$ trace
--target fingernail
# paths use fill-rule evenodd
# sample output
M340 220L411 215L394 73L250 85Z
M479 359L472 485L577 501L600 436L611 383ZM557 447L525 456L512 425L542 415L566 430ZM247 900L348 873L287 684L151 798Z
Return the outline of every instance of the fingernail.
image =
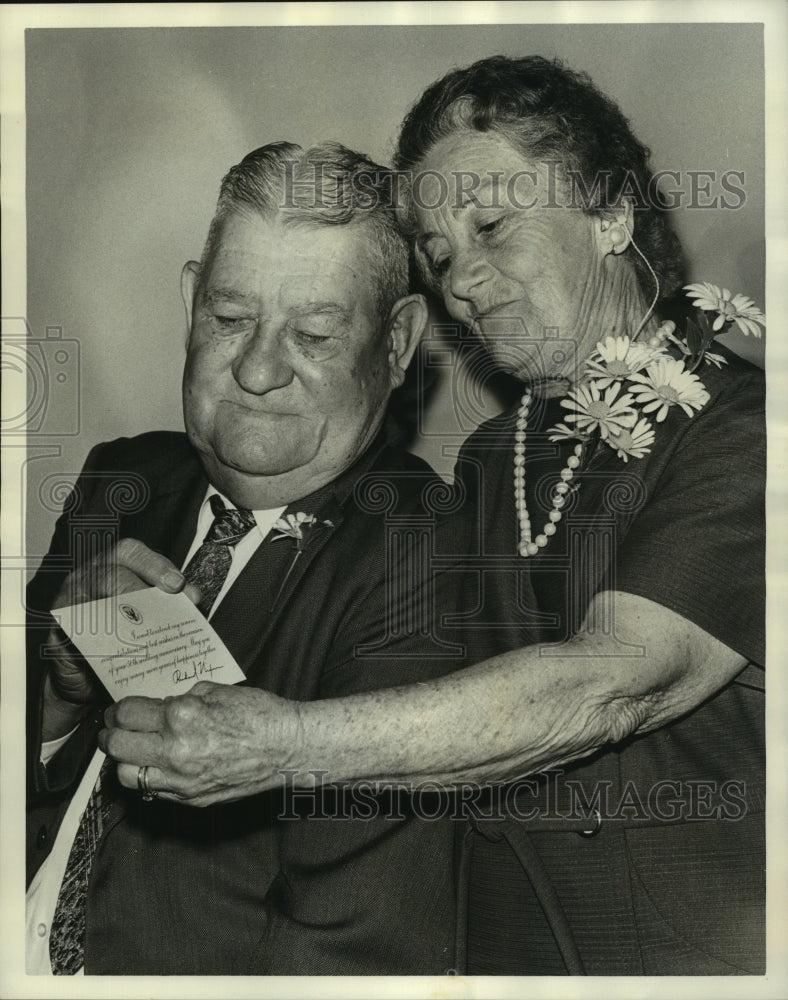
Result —
M163 578L163 583L168 587L174 590L180 589L184 581L184 577L178 572L173 570L167 572Z

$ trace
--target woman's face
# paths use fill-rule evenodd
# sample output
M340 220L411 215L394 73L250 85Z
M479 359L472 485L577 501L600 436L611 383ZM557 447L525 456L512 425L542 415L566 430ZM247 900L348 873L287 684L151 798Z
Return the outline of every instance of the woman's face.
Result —
M501 367L524 379L561 376L572 378L602 335L596 318L607 291L605 255L599 236L601 220L565 203L568 199L553 163L528 161L498 134L461 131L438 142L421 163L412 194L418 226L417 247L443 297L449 314L477 331Z

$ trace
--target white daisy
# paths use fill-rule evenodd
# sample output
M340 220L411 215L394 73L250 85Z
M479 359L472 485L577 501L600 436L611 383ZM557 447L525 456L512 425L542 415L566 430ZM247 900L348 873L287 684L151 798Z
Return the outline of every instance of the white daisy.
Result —
M568 397L560 402L562 406L573 411L566 416L567 423L576 423L579 430L591 435L598 427L603 440L622 429L632 427L637 419L637 414L632 407L633 398L628 392L617 399L621 384L615 384L606 390L603 399L601 390L593 381L588 386L581 385L569 392Z
M764 314L757 308L752 300L741 294L732 295L728 289L705 282L683 286L695 306L706 311L718 313L712 325L714 331L720 331L726 323L734 321L744 335L751 334L758 339L763 334L759 326L765 327L766 321Z
M646 373L633 375L630 381L630 390L639 405L643 406L643 413L657 411L654 418L659 422L664 421L670 407L674 405L680 405L689 417L693 416L693 409L698 410L707 403L710 397L697 376L686 371L683 362L666 356L659 359L648 366Z
M723 364L728 364L727 360L724 356L707 350L703 353L703 358L706 363L713 363L717 368L721 368ZM687 358L691 357L692 353L687 343L686 339L679 339L673 336L668 337L675 345Z
M717 368L721 368L723 364L728 364L727 359L722 355L708 351L704 352L704 360L707 364L712 362Z
M586 363L586 370L601 390L607 388L619 379L626 378L643 368L661 352L643 343L633 342L627 336L609 337L598 343L595 351Z
M654 443L655 435L652 424L646 419L642 418L630 429L622 428L618 434L607 439L607 444L617 452L618 457L627 462L629 457L640 458L651 451L650 446Z
M576 428L571 428L561 422L548 429L553 433L549 434L549 439L552 443L564 440L578 440L583 441L587 439L587 435L582 433Z
M302 512L298 512L295 514L289 514L284 517L279 518L274 522L273 529L281 533L272 540L277 540L283 537L289 537L299 540L303 540L303 534L302 527L307 527L315 523L316 519L313 515Z

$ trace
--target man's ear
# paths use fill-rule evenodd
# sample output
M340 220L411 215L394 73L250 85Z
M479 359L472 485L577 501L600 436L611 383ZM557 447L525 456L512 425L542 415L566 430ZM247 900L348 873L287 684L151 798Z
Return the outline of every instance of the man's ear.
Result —
M398 300L393 306L389 316L387 333L389 348L388 358L391 384L395 390L404 382L406 372L425 328L428 317L428 309L424 295L414 294Z
M634 211L631 199L625 198L619 205L597 216L597 234L598 244L605 257L609 254L619 255L625 251L633 239L634 219Z
M187 329L187 342L191 332L193 311L193 306L198 284L200 271L200 266L198 262L194 261L188 261L184 266L181 273L181 294L186 313Z

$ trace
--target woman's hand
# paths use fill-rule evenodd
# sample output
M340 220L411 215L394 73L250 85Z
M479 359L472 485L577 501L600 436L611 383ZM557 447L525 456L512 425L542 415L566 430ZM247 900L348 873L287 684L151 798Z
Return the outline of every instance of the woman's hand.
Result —
M118 777L122 785L136 789L140 766L148 765L148 786L163 798L199 807L235 800L282 785L284 771L298 769L296 765L301 733L298 703L288 701L260 689L200 682L186 694L162 700L129 696L106 710L105 728L99 735L99 747L119 762Z

